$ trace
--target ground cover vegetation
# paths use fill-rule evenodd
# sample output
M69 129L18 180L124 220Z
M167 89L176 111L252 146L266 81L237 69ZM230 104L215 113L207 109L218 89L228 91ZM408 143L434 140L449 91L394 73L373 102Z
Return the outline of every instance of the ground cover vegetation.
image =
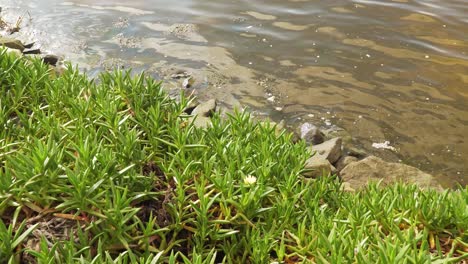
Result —
M236 112L224 119L215 114L210 128L200 129L193 126L189 115L184 112L189 102L182 95L178 103L168 97L158 82L141 74L132 77L129 72L102 73L98 79L90 79L71 67L59 76L40 60L19 57L1 50L0 62L0 263L326 263L457 263L468 257L468 188L451 191L439 192L398 184L384 188L374 184L363 190L353 193L342 191L338 177L327 176L316 179L306 179L302 175L305 160L310 156L304 143L292 143L292 135L286 132L278 133L274 126L254 122L247 112Z

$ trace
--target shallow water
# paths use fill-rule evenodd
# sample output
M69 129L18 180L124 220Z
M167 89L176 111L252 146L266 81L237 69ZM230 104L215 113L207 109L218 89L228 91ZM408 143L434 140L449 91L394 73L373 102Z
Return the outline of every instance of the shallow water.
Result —
M131 1L89 0L70 1L40 0L23 1L0 0L8 19L12 20L16 14L25 14L24 37L37 41L45 50L62 55L75 62L92 75L104 68L122 66L145 70L156 77L170 80L170 75L180 69L190 71L195 78L194 91L202 98L215 97L229 105L248 105L258 115L287 120L288 124L296 126L304 122L316 123L325 128L340 126L353 135L355 144L374 154L413 165L435 175L447 186L459 183L466 186L468 179L468 40L468 0L416 0L335 1L301 0L223 0L213 1L191 0L135 0ZM373 148L371 143L381 143L387 140L397 151ZM167 83L168 88L177 88L182 80L172 80Z

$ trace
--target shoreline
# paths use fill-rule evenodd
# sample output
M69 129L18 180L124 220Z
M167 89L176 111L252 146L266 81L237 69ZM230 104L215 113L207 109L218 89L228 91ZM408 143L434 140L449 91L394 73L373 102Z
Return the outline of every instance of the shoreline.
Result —
M467 211L468 189L438 191L412 184L392 183L373 184L352 191L353 177L345 184L336 177L315 177L302 168L307 159L321 160L328 164L339 158L342 140L337 138L315 145L316 155L310 158L304 141L293 142L293 135L271 124L256 122L248 112L235 113L223 119L216 112L216 102L212 100L191 108L185 96L178 103L168 96L154 79L142 75L132 76L125 72L102 73L100 81L90 80L75 69L66 70L60 75L50 76L51 69L37 59L17 58L18 54L1 54L0 69L10 69L2 76L5 92L0 100L8 106L0 109L6 118L0 120L3 127L0 147L8 155L0 155L0 197L5 198L0 205L0 230L4 230L0 246L0 262L14 262L53 261L63 263L84 260L105 263L110 261L174 263L202 259L215 263L356 262L368 263L371 259L377 262L457 262L468 258ZM359 164L378 163L377 170L385 169L396 174L395 165L383 162L374 157L352 163L343 169L342 174ZM322 140L319 133L312 138L316 143ZM410 175L411 168L399 168Z
M339 176L347 186L347 190L351 191L365 187L372 181L376 182L380 181L384 184L389 184L401 181L411 183L418 184L423 187L429 187L442 190L442 186L438 183L434 177L414 167L400 163L395 163L387 162L377 157L370 155L363 150L343 143L343 134L345 143L351 141L352 137L345 131L341 131L341 134L336 131L330 131L326 134L313 124L309 123L303 123L297 131L289 131L295 134L295 140L302 140L309 146L309 150L312 155L307 161L305 168L310 172L306 174L308 177L315 178L329 174L334 174ZM34 43L28 45L27 50L19 40L2 37L0 37L0 43L8 48L8 52L12 52L27 56L31 54L35 56L40 56L45 63L50 65L55 73L58 74L64 70L63 63L58 56L49 54L41 56L39 49L34 49ZM186 110L186 114L199 116L193 119L195 127L205 128L210 125L210 118L214 112L222 112L224 116L232 110L219 107L219 103L213 98L207 101L194 103L198 100L195 97L192 105ZM283 123L277 124L273 122L280 134L285 128ZM392 149L387 142L380 144L376 147L387 149ZM187 83L184 88L188 89L191 84ZM259 120L256 122L263 122L265 121ZM173 98L178 98L178 94Z
M329 173L338 173L347 165L353 162L359 161L372 155L357 146L353 143L354 139L348 132L338 127L333 128L322 131L322 128L313 123L307 122L300 123L298 127L285 126L282 120L279 124L283 124L281 128L285 129L296 134L296 138L300 138L306 141L310 145L315 145L320 144L327 140L336 140L336 138L341 138L339 159L333 160L328 160L329 164L323 158L317 159L318 155L308 163L309 168L315 170L319 169ZM191 90L189 81L193 78L189 72L182 70L173 69L167 73L169 79L165 78L169 83L175 81L176 83L181 82L183 86L176 89L168 90L176 98L182 91L188 94L192 93L196 90ZM372 143L374 148L385 150L389 153L382 156L392 155L395 150L388 141ZM63 64L56 55L49 55L50 59L56 63L48 63L55 67L58 61L59 66ZM312 142L310 137L314 137L318 134L322 134L322 140ZM224 104L220 111L224 112L231 111L233 109ZM400 167L407 168L405 164L401 162L396 162ZM202 104L211 101L209 97L200 102ZM35 50L33 47L32 51L40 53L40 49ZM260 117L259 116L259 123L266 118ZM388 176L383 174L382 179L388 178ZM217 100L218 108L221 104ZM419 169L416 174L421 174ZM424 177L428 177L426 172ZM237 107L242 108L239 104ZM187 81L187 85L183 84ZM173 84L170 86L178 86ZM372 158L371 160L377 161Z

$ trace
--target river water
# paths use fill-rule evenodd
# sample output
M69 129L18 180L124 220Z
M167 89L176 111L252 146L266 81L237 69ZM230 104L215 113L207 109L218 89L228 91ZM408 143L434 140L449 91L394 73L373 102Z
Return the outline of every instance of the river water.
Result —
M4 16L11 21L19 14L23 16L23 37L37 42L42 49L61 55L79 65L93 77L100 70L115 67L131 67L138 71L144 70L157 78L166 79L167 89L177 89L183 80L173 80L170 76L183 70L191 73L195 81L193 90L201 99L214 97L226 104L248 106L257 116L267 116L277 121L284 119L292 127L307 121L326 128L342 127L353 136L353 144L386 159L410 164L435 175L445 186L468 183L468 0L321 0L220 0L214 1L192 0L136 0L130 1L108 0L79 0L66 2L53 0L0 0ZM395 150L373 148L371 144L388 142Z

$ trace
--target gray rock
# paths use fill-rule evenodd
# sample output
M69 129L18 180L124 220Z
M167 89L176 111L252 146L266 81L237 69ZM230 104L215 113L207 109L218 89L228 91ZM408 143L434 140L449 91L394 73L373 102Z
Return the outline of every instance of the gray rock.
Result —
M324 135L317 126L314 125L306 122L301 125L299 129L300 131L300 138L304 140L307 144L311 144L315 145L320 144L324 142Z
M192 112L191 114L193 115L197 115L205 117L211 117L216 110L217 106L217 102L215 99L211 99L198 105Z
M432 188L438 190L442 190L442 188L432 175L426 173L414 167L398 163L391 163L374 156L370 156L365 159L360 161L351 163L342 170L340 174L343 181L349 183L351 188L358 189L365 186L370 182L382 181L383 186L400 181L418 185L425 188Z
M198 128L207 128L212 125L211 120L209 117L199 116L194 116L189 119L189 122L193 122L193 125Z
M11 49L15 49L18 50L22 52L25 48L22 42L16 39L9 38L0 36L0 46L4 46Z
M338 171L342 171L345 167L354 162L357 162L359 159L357 157L351 156L343 156L337 161L335 165L337 170Z
M306 177L316 178L321 176L325 176L336 172L336 170L330 162L326 159L320 156L314 155L306 161L305 170L306 171L302 174Z
M319 156L323 158L323 159L327 159L331 164L334 164L341 157L342 153L342 139L338 137L327 141L317 145L311 147L312 152L315 152L314 156Z

